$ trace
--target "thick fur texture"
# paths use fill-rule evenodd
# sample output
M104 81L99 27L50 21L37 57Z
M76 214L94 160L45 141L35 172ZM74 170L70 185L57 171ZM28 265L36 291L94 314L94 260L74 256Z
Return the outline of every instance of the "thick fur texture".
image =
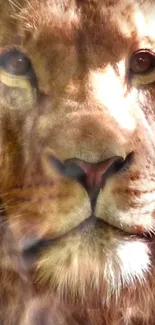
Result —
M152 64L151 70L141 74L130 73L130 57L137 51L143 49L155 54L155 5L153 1L136 0L0 0L0 193L2 209L0 235L1 270L0 275L0 321L2 325L120 325L155 325L155 241L154 237L155 229L155 65ZM89 191L77 178L62 171L63 162L76 161L97 164L115 156L124 158L132 157L129 165L108 176L104 185L98 190L92 205L93 188ZM6 62L6 53L22 53L31 61L30 73L16 73L17 66L12 67L11 54ZM25 247L34 241L42 243L33 256L23 256Z

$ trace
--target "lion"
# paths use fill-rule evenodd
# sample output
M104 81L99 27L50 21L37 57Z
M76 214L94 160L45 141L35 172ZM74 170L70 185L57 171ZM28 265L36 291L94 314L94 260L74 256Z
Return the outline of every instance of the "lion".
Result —
M1 325L45 325L154 325L155 321L155 236L155 30L155 3L149 0L0 0L0 196L2 209L1 226L1 249L0 295L3 303L0 308Z

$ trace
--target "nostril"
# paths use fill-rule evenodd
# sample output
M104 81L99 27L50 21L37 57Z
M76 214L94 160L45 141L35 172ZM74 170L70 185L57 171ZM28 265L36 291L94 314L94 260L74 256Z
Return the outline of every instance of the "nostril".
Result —
M59 172L65 176L71 177L80 180L78 181L82 181L83 177L84 177L85 173L81 167L73 161L76 159L69 159L67 160L63 163L59 161L59 160L54 157L50 156L49 159L53 167L55 167Z

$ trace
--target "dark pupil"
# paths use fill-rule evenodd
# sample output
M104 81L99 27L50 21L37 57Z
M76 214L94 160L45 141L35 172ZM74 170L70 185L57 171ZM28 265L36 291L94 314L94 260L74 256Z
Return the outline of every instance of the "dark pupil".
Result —
M19 52L13 52L11 53L7 53L6 56L3 57L3 66L6 71L11 74L18 75L24 75L28 73L31 67L30 61L28 59L25 55Z
M150 69L152 64L152 59L150 54L148 53L139 53L134 56L132 61L131 62L131 70L136 73L143 73Z

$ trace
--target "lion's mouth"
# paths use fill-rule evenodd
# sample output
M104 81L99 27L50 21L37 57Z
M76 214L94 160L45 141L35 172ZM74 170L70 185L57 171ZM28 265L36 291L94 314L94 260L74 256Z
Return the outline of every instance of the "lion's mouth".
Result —
M153 237L149 234L145 233L132 234L125 231L123 229L117 228L114 226L109 224L104 221L99 219L92 215L90 217L85 220L73 229L70 230L66 233L53 239L53 238L48 239L42 238L43 239L37 238L29 239L25 241L21 251L23 257L26 262L26 266L30 266L30 267L34 264L37 259L37 257L41 252L43 250L54 245L56 245L62 241L69 237L74 237L79 234L84 234L85 236L89 235L93 230L94 232L97 228L104 229L105 230L110 228L113 232L118 233L122 237L128 239L137 240L135 239L140 239L151 242Z
M103 229L110 228L117 232L124 237L135 237L148 239L147 238L151 236L146 234L141 233L137 234L132 234L119 228L107 223L107 222L96 217L94 213L97 199L100 189L105 187L108 178L117 173L122 173L126 170L130 168L134 158L133 151L125 158L127 159L123 160L119 157L114 157L113 161L102 176L102 181L98 183L101 186L88 186L90 185L87 179L87 175L81 166L81 162L75 159L71 159L62 164L60 161L54 158L50 158L52 163L58 171L66 176L71 177L78 180L87 191L91 202L92 209L92 213L89 217L74 228L70 230L64 234L54 238L34 238L26 239L22 244L21 251L23 256L26 261L30 261L32 265L35 260L37 255L44 249L50 246L55 245L62 240L69 236L73 236L78 234L82 232L88 233L89 231L94 230L99 227ZM108 165L108 161L106 161L105 165ZM104 165L100 168L105 167ZM95 168L94 166L91 168Z
M108 226L105 222L96 218L96 217L92 215L74 228L70 230L64 234L60 236L53 238L46 239L44 238L41 239L39 238L28 239L24 241L21 250L24 260L32 262L36 257L42 250L51 246L55 245L62 240L70 236L75 236L80 233L88 233L92 230L95 230L96 227L104 228Z
M75 178L81 183L88 193L91 202L92 210L92 214L85 220L77 226L64 234L60 236L53 238L46 239L44 238L37 238L29 239L24 242L22 246L22 253L26 259L35 256L43 249L48 247L52 245L56 245L58 241L62 240L69 236L76 236L77 233L88 232L92 229L96 230L94 229L97 227L103 228L110 227L115 231L122 233L122 236L134 236L134 234L128 233L123 230L119 229L112 225L110 225L106 222L96 217L94 213L97 199L101 187L106 186L107 179L116 173L122 172L129 168L132 163L134 154L130 153L124 161L119 157L114 158L113 161L102 176L102 182L100 182L100 186L92 187L94 186L88 186L87 177L85 172L81 167L81 162L75 159L69 160L62 164L60 161L52 157L51 161L58 170L66 176ZM137 235L141 237L143 235ZM106 162L108 165L108 161L106 161Z

